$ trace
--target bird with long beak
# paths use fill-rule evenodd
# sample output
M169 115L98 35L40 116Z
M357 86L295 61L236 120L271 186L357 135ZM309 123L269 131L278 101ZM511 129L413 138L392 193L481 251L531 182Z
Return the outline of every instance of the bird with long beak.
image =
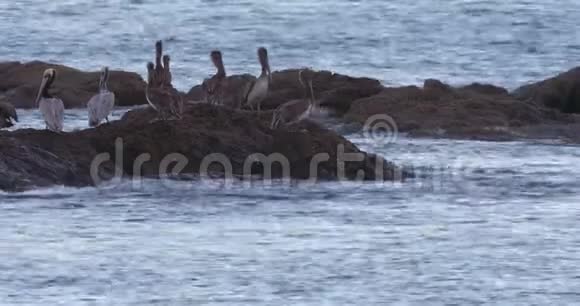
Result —
M154 83L149 85L153 87L159 87L164 85L165 83L165 70L162 64L163 51L163 47L161 39L155 43L155 60L154 75L155 73L154 79Z
M244 104L248 106L251 110L257 109L259 114L261 110L261 103L267 96L269 88L271 81L271 74L268 57L268 53L265 47L260 47L257 51L258 57L261 67L261 73L257 80L249 85L250 87L246 96Z
M92 127L99 125L102 120L106 120L108 122L108 117L111 113L114 107L115 103L115 96L113 92L109 91L107 85L109 77L109 71L108 67L103 67L101 72L99 84L99 93L94 96L88 101L87 106L89 114L89 126Z
M170 68L170 55L163 55L164 75L163 79L164 83L163 87L169 91L172 96L172 101L170 110L171 110L172 115L180 119L182 116L184 105L183 98L181 94L172 84L172 76Z
M164 86L173 87L172 82L172 75L170 69L170 56L168 55L163 55L163 60L164 76L163 80L164 84L163 83Z
M64 104L62 100L52 96L49 92L50 87L53 83L56 77L56 69L49 68L44 71L39 91L35 102L43 116L47 129L58 133L62 131L64 119Z
M310 115L313 109L317 107L313 87L313 72L308 69L301 69L298 74L298 80L301 86L304 90L304 98L302 99L292 100L281 105L274 111L271 124L271 128L274 129L279 128L280 126L293 124L306 118ZM309 74L308 81L307 80L308 86L304 82L303 74Z
M6 102L0 102L0 128L6 128L11 127L15 124L12 121L18 122L18 118L15 107L11 104Z
M148 76L148 80L145 93L148 104L158 113L158 118L162 120L168 120L171 115L176 119L181 119L182 103L181 96L170 88L160 88L162 87L153 88L149 85L155 81L154 63L150 62L147 64Z
M223 96L226 85L226 73L222 58L221 51L215 50L210 53L210 57L217 71L211 78L205 79L202 85L206 102L212 104L222 104L223 100Z

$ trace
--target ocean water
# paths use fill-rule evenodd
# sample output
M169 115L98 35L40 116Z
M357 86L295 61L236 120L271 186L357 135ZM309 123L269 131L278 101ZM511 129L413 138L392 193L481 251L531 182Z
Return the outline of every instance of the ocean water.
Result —
M146 73L145 63L154 59L154 40L164 39L166 51L173 57L174 81L178 88L186 90L214 71L207 55L215 48L223 51L226 68L229 73L259 73L255 50L259 45L269 47L272 69L308 66L359 76L375 77L387 84L416 84L427 78L438 78L458 85L475 81L496 83L511 88L526 82L543 78L576 66L580 55L580 2L571 0L450 0L435 4L432 0L358 1L321 0L317 1L227 0L175 0L170 3L148 0L101 0L97 1L65 0L58 1L16 0L0 2L0 32L4 41L0 46L0 60L42 60L61 63L84 69L97 70L105 64L113 68Z
M580 147L552 142L485 142L398 138L356 133L331 120L317 118L364 149L416 169L420 177L403 183L330 182L310 185L300 181L244 184L234 181L125 180L92 188L55 187L19 193L0 193L0 305L534 305L572 305L580 303L580 227L580 191ZM355 75L378 77L386 84L414 83L429 76L460 84L478 80L512 87L573 67L580 51L577 35L580 4L572 1L412 1L295 1L285 4L274 1L173 1L172 5L148 1L69 1L40 1L0 2L0 60L48 60L86 69L98 69L102 65L145 73L144 63L153 57L153 40L163 39L174 60L176 84L184 90L212 72L206 53L213 48L223 49L227 68L234 73L256 71L255 46L268 46L275 69L307 65ZM67 110L65 127L69 131L87 127L85 110ZM21 110L19 128L44 128L37 110ZM126 109L117 109L112 119L119 118Z

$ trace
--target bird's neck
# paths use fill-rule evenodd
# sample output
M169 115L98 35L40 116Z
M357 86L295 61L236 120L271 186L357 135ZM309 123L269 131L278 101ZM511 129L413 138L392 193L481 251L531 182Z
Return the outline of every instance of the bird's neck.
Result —
M46 98L52 98L52 95L50 95L49 90L51 86L52 82L52 80L47 81L47 82L42 90L41 95L41 97Z
M261 72L261 76L265 76L269 74L270 69L269 64L267 58L260 57Z
M99 83L99 90L102 91L108 91L107 80L105 79L101 79Z

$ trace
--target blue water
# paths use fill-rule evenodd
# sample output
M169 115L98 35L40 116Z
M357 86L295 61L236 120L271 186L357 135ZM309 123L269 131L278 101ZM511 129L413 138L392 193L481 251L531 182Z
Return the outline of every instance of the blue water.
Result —
M452 0L435 3L431 0L359 1L322 0L316 1L299 0L281 4L277 1L234 0L206 1L176 0L164 5L151 0L66 1L18 0L0 2L0 32L4 41L0 46L0 60L42 60L62 63L84 69L98 70L103 64L115 68L146 73L145 63L153 58L153 43L162 38L175 63L174 81L181 90L188 89L214 71L207 55L212 48L223 50L226 67L230 73L259 72L255 51L262 44L270 49L272 69L306 66L381 79L385 84L402 84L417 83L426 78L438 78L458 85L476 81L497 83L512 88L521 84L557 73L574 66L580 56L580 2L568 0L469 0Z
M366 150L415 168L421 177L402 184L340 182L309 185L304 182L245 183L204 179L195 181L154 180L113 182L96 188L51 188L14 194L0 192L0 305L484 305L571 305L580 303L580 237L579 146L550 143L511 142L501 143L399 138L394 143L380 143L324 118L324 122ZM579 28L580 4L572 1L425 1L295 1L288 5L272 1L181 1L160 5L152 1L68 1L5 1L0 4L0 60L48 60L96 71L101 64L144 73L144 61L151 60L153 40L164 39L169 52L174 56L177 86L184 90L211 72L206 53L213 48L222 48L230 72L256 72L255 45L268 45L275 69L306 65L379 78L386 84L412 83L431 76L458 84L477 80L502 84L511 87L573 67L580 52ZM85 110L67 110L66 130L84 129L87 121ZM43 128L38 111L22 111L20 128ZM127 109L118 109L113 117L118 118Z

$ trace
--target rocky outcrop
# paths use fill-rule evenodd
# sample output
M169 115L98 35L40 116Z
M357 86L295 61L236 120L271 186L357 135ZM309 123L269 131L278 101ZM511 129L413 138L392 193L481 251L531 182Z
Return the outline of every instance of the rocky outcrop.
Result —
M543 137L565 130L571 130L561 135L569 140L573 124L580 121L578 117L565 114L567 112L576 112L577 92L576 79L580 80L580 68L563 74L555 78L520 88L513 93L502 87L490 84L478 83L455 87L434 79L426 79L423 86L383 87L378 80L366 78L354 78L326 71L316 71L312 74L315 96L322 107L332 110L331 114L347 121L363 124L374 115L380 114L390 116L396 124L398 131L417 136L442 137L494 140L509 140L525 138ZM262 103L262 109L271 110L288 101L304 97L304 90L298 82L298 68L273 72L273 78L268 97ZM187 95L190 100L201 100L201 90L199 86L194 86ZM539 126L554 126L551 133L538 133L538 129L528 127ZM246 75L229 77L233 80L242 78Z
M86 107L86 103L98 90L100 72L85 72L65 66L36 61L28 63L10 62L0 63L0 96L3 100L12 104L18 108L35 108L34 102L40 85L43 70L54 67L57 71L57 77L51 88L51 93L63 100L66 108L73 108ZM110 70L109 89L115 93L117 106L128 106L146 103L144 94L145 83L137 73Z
M316 178L324 180L342 178L382 179L393 180L410 175L378 156L363 152L343 137L312 122L304 121L299 124L278 130L270 130L269 125L271 112L263 112L259 118L255 113L240 111L204 104L187 105L183 120L167 121L154 121L156 114L149 108L137 109L129 112L120 120L91 129L67 133L57 134L42 130L19 130L12 132L0 132L0 190L23 190L35 187L55 185L86 186L94 183L91 173L91 165L97 156L107 153L110 158L98 163L99 180L111 178L117 166L125 176L137 175L136 169L140 169L141 175L154 177L165 173L159 169L161 165L182 156L187 162L178 174L199 174L206 157L225 158L235 176L246 174L256 175L265 174L263 164L247 162L250 157L261 158L255 153L287 159L290 171L286 174L280 165L275 163L272 167L272 177L311 178L310 171L313 160L319 160ZM222 173L229 167L219 163L211 163L208 168L211 173ZM350 161L351 157L340 153L357 153L358 161ZM122 140L122 154L117 156L118 140ZM342 168L337 162L343 158L346 162ZM244 171L246 163L251 166L249 173ZM140 159L143 165L136 164Z
M576 119L538 105L527 103L510 96L505 89L491 85L474 84L458 88L453 87L436 80L427 80L422 88L411 86L395 88L384 88L379 94L353 102L345 118L363 124L374 115L381 114L390 116L396 124L398 131L408 132L412 135L469 138L496 139L500 140L518 138L518 131L522 127L544 124L574 123Z
M313 87L316 97L321 105L336 111L340 114L346 113L350 107L351 102L358 99L371 96L381 91L382 86L378 80L367 78L356 78L334 73L327 71L317 71L312 73L313 77ZM294 99L299 99L304 97L304 90L301 86L298 80L298 69L289 69L287 70L272 72L272 81L267 98L262 103L262 110L274 109L284 103ZM228 76L228 84L232 93L230 97L243 97L238 93L243 90L244 82L253 76L245 75ZM198 101L202 99L201 85L196 85L188 92L187 97L189 100Z
M580 67L577 67L554 77L538 82L526 85L516 89L513 93L517 98L540 105L556 109L565 113L580 113Z

